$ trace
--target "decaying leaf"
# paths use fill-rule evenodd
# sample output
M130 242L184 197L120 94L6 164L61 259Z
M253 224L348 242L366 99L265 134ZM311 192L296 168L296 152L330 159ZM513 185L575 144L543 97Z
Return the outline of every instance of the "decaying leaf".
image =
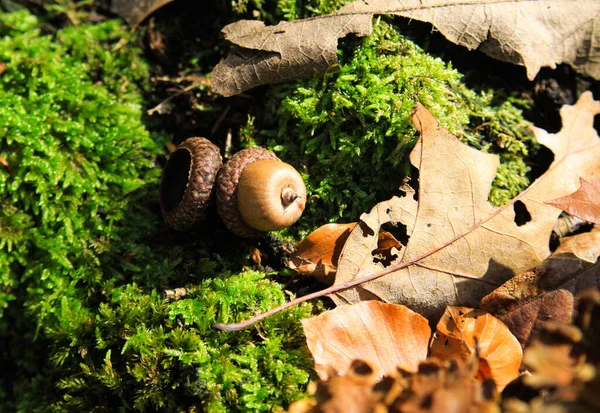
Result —
M310 275L327 284L333 284L340 254L349 235L357 223L337 224L332 223L321 226L296 245L296 252L290 257L289 267L299 273L305 275ZM391 259L393 252L402 248L400 242L390 233L386 231L380 231L378 238L377 249L373 251L373 255L383 261Z
M315 361L315 369L321 379L325 380L332 376L332 370L343 376L348 372L353 360L360 359L370 363L377 377L394 372L398 366L408 371L416 371L419 362L425 360L431 331L426 319L403 306L382 303L378 301L365 301L352 306L343 306L309 319L302 320L303 328L307 339L307 343Z
M321 75L338 66L336 54L338 40L350 33L364 37L371 33L371 19L374 14L393 14L430 23L450 41L470 49L479 49L492 57L508 62L526 66L529 79L533 79L542 66L554 67L559 63L566 62L582 73L600 80L600 49L592 46L600 43L600 31L596 29L600 21L600 2L593 0L402 0L358 0L346 5L333 14L289 22L282 22L275 26L265 26L263 22L243 20L226 26L223 30L224 36L235 45L229 55L212 70L212 91L229 97L256 86Z
M296 245L296 251L290 258L289 263L289 267L302 274L307 275L311 275L323 282L332 284L340 254L349 234L357 223L339 224L332 224L334 223L321 226L310 234Z
M405 371L400 369L381 379L374 372L366 362L356 362L352 365L360 368L354 368L345 376L335 376L326 381L322 381L308 387L314 398L292 403L288 413L338 413L342 412L363 413L403 413L407 412L416 413L434 412L455 413L498 413L498 397L493 381L482 382L476 379L477 361L474 356L462 368L453 360L446 362L433 358L420 363L416 371Z
M573 315L574 307L574 296L581 291L598 286L600 282L600 263L597 258L600 254L600 230L565 238L557 250L539 266L516 276L482 299L481 307L499 317L509 328L524 347L530 339L531 335L539 331L547 320L552 320L570 323Z
M289 413L300 413L315 412L325 413L348 412L372 412L375 405L379 404L390 390L392 380L379 377L369 364L359 360L353 360L347 374L343 376L333 376L325 382L310 383L309 390L316 398L302 400L294 403L290 406Z
M360 222L351 233L341 254L334 286L360 282L362 278L377 274L377 279L334 293L332 297L338 305L372 299L406 305L419 313L431 318L441 315L447 305L477 307L481 298L516 274L536 266L550 254L548 242L553 227L560 210L543 202L574 192L581 177L597 180L600 176L600 141L593 127L594 116L600 112L600 102L594 101L591 93L585 92L575 105L561 108L563 127L559 133L551 134L539 129L534 130L538 141L553 150L555 157L548 170L527 189L508 204L500 208L492 208L487 199L498 164L497 156L480 152L461 143L438 123L428 110L417 104L413 114L413 123L422 134L410 157L412 164L419 169L419 194L417 202L412 196L396 197L376 205L369 214L362 214ZM410 239L396 260L387 267L373 259L371 252L376 248L381 225L389 222L405 224ZM529 219L524 223L515 219L515 206L527 211Z
M581 184L579 189L575 192L564 197L549 201L547 203L563 210L570 214L594 223L600 224L600 180L594 180L592 181L581 178Z
M136 27L140 23L153 12L174 0L112 0L110 7L110 11L124 18L130 26Z
M464 307L448 307L439 322L431 344L430 356L446 359L457 358L467 362L475 353L479 358L479 376L483 379L493 378L500 392L509 383L518 377L523 354L520 344L505 325L495 317L485 311Z
M516 384L517 388L512 390L516 394L521 394L525 391L529 392L529 401L506 397L503 403L503 410L509 413L526 412L600 412L600 376L598 372L599 362L597 345L600 344L600 293L596 290L591 290L582 294L578 300L578 315L574 324L569 324L552 321L546 323L537 338L533 339L525 350L524 363L531 373L523 376Z

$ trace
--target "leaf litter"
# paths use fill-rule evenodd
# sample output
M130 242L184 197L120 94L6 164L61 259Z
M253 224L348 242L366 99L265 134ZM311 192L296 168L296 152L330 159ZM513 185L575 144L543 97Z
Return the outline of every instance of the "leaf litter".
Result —
M558 134L550 134L540 129L535 130L536 139L554 152L554 161L546 172L527 189L502 208L493 208L487 199L498 163L497 156L480 152L465 145L440 126L438 121L422 106L417 105L412 119L421 136L410 157L412 163L419 171L419 190L418 201L411 196L397 197L379 204L368 214L361 215L361 224L352 231L341 255L334 286L340 286L386 271L386 276L336 292L332 297L337 304L355 303L365 299L373 299L405 305L429 318L439 317L447 305L477 307L481 298L515 275L536 266L550 255L548 243L554 224L561 211L543 202L571 193L577 188L580 177L592 179L600 177L600 141L593 127L594 114L600 113L600 102L594 101L591 94L586 91L575 105L561 108L563 127ZM400 252L397 260L386 268L374 262L370 253L375 247L380 226L389 222L406 224L409 241ZM524 223L515 221L515 206L526 209L529 220Z
M568 63L581 73L600 80L600 48L589 46L600 43L600 31L596 29L600 21L600 2L593 0L548 0L541 2L537 0L357 0L347 4L332 14L266 26L262 21L244 20L230 24L223 29L224 37L233 43L231 53L213 69L211 90L224 96L233 96L256 86L322 75L337 68L339 63L336 56L338 40L351 33L359 37L371 35L372 17L376 14L392 14L430 23L450 41L471 50L478 49L496 59L526 67L528 79L532 80L543 66L554 68L560 63Z
M214 324L215 328L230 331L239 330L280 311L310 299L330 295L337 304L349 304L372 299L405 305L431 320L439 317L448 305L477 307L483 297L514 276L538 265L551 254L547 243L560 210L544 202L574 192L578 187L579 178L596 179L600 178L600 140L593 126L594 116L600 112L600 102L595 101L590 92L585 92L574 106L565 105L560 111L564 127L555 135L536 128L535 135L538 141L553 151L554 159L548 170L527 189L501 208L493 208L486 199L499 161L495 155L482 153L465 145L443 128L427 109L417 103L413 115L413 122L421 135L410 157L413 164L419 171L419 194L406 192L406 196L393 198L376 205L369 214L363 214L345 243L338 265L335 283L331 287L297 298L243 322L234 324ZM390 263L381 263L371 254L377 247L381 224L400 223L406 227L408 242L398 252L398 258ZM526 211L529 219L515 222L515 205Z

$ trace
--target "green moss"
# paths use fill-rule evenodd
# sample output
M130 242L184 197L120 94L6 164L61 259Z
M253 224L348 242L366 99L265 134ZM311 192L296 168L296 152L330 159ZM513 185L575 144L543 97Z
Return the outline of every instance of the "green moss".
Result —
M268 280L264 273L249 271L234 275L230 270L246 254L232 247L231 256L190 257L195 237L176 237L162 225L157 202L157 190L161 172L155 160L166 155L164 136L149 134L142 123L141 90L149 74L127 28L114 21L71 27L46 35L38 19L24 11L0 14L0 61L6 65L0 76L0 303L0 364L4 373L0 379L0 411L34 412L127 411L273 411L302 396L310 367L298 319L309 315L310 306L300 306L240 333L225 333L211 329L212 322L238 321L282 303L287 297L281 286ZM188 297L172 304L161 293L170 286L189 288Z
M411 121L411 109L416 102L421 102L436 116L445 127L464 141L482 150L499 153L502 163L490 200L497 205L505 202L526 187L528 168L524 161L532 140L518 105L527 103L513 98L502 98L489 91L477 92L466 87L460 74L448 64L423 52L417 45L399 35L396 29L384 19L374 21L373 35L359 41L355 47L345 47L339 54L341 69L325 76L278 87L271 96L270 107L276 129L265 130L261 138L283 158L295 164L307 165L304 170L307 179L310 204L301 222L302 228L309 229L328 221L355 220L377 202L397 194L401 179L411 171L407 156L418 138Z

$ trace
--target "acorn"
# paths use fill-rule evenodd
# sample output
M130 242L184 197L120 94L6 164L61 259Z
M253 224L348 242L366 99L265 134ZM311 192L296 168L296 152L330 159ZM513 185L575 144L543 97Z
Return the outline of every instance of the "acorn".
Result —
M160 206L163 217L168 226L180 231L187 230L193 227L205 218L212 202L212 194L217 174L223 164L219 148L206 139L201 137L189 138L179 145L169 158L164 170L160 190Z
M246 238L254 238L262 236L268 232L283 229L295 223L301 216L305 207L306 199L306 189L301 176L292 166L281 161L270 151L257 147L253 147L237 152L223 167L217 177L217 208L224 224L229 230L239 236Z

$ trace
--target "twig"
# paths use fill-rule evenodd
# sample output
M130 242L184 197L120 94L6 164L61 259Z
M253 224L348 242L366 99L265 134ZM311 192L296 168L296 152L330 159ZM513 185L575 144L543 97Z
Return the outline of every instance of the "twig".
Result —
M213 328L225 331L238 331L281 311L293 306L312 299L336 293L379 278L391 273L415 264L447 247L467 235L504 211L508 208L513 207L514 203L520 200L540 182L543 181L543 177L562 164L566 157L590 149L586 148L578 151L565 154L562 158L558 160L540 177L526 189L508 203L497 209L487 217L475 223L467 230L462 234L460 234L436 248L412 260L406 262L402 262L387 268L386 269L363 278L358 278L340 285L334 285L325 289L292 300L284 304L242 322L230 324L219 323L213 324Z

